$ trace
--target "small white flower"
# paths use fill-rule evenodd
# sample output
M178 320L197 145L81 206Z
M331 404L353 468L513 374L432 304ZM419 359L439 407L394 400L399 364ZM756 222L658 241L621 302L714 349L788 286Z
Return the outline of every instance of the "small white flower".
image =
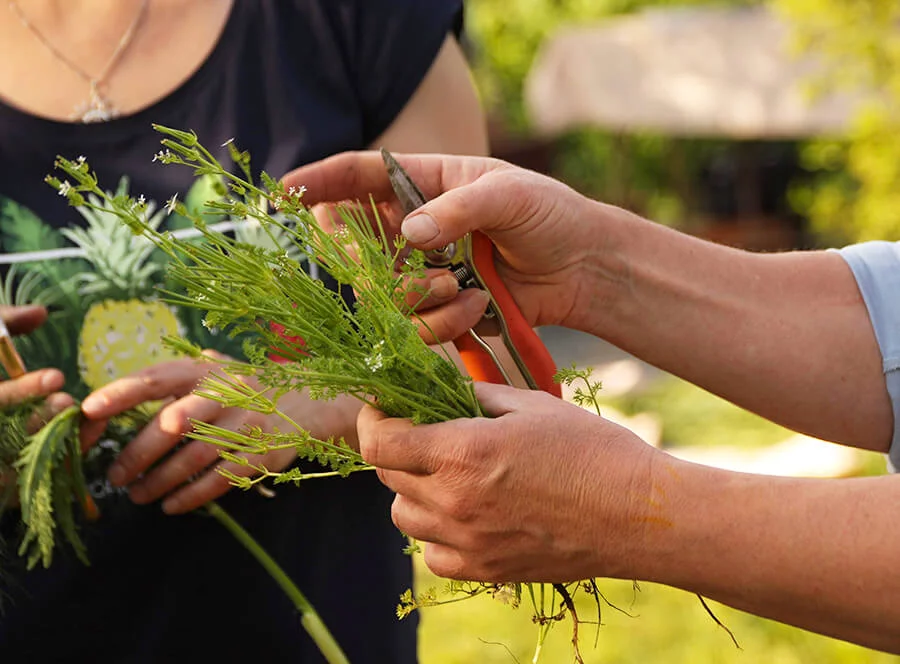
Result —
M221 147L226 147L230 144L234 142L234 137L233 137L231 138L230 138L222 144L221 143Z
M71 184L67 180L62 182L57 193L61 196L66 197L70 192L72 188Z
M518 600L515 589L515 585L507 583L508 584L503 584L496 588L492 593L493 598L504 604L510 604L514 606L518 606Z
M175 194L167 201L165 207L167 216L172 213L176 209L177 201L177 194Z
M382 352L385 343L381 341L372 348L373 352L365 360L366 366L372 371L376 371L382 368L384 364L384 358Z

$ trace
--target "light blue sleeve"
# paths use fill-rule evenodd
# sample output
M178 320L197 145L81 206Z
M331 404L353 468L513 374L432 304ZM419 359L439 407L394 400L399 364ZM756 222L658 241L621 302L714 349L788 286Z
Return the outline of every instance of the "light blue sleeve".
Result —
M890 465L894 471L900 470L900 243L873 241L849 246L838 250L852 270L867 307L881 352L887 388L893 405L894 431L889 456Z

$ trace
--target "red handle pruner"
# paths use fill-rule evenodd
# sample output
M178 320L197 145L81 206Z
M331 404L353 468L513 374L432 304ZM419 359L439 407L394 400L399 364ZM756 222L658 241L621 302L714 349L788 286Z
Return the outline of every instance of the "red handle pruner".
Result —
M486 291L491 297L485 315L477 325L453 341L472 379L510 385L521 388L542 390L561 398L561 386L553 380L556 370L555 363L543 342L524 318L518 306L496 271L494 260L494 245L486 235L476 231L443 248L426 252L426 263L429 267L450 269L455 276L460 288L476 287ZM387 150L381 149L382 154L392 186L407 214L421 207L427 200L408 174Z

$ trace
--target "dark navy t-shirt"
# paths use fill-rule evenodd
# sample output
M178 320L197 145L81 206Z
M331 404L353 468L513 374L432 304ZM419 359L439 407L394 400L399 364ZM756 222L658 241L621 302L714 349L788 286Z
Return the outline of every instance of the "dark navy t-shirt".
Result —
M105 187L113 189L121 176L129 175L132 190L160 203L186 190L194 178L187 168L163 167L150 160L160 147L151 123L196 131L205 146L219 146L232 138L252 155L253 166L277 177L297 166L339 151L368 147L394 120L422 80L448 33L457 29L461 2L442 0L237 0L217 46L195 74L173 93L140 113L97 125L75 125L33 117L0 103L0 215L29 214L56 229L84 221L42 181L57 154L87 157ZM1 561L0 662L228 662L284 659L295 662L324 661L302 628L293 606L261 568L216 521L200 515L164 516L158 504L140 507L102 483L93 485L104 518L83 529L91 565L85 568L68 550L57 550L51 568L26 572L13 552ZM402 552L405 541L390 522L391 494L369 473L342 480L307 481L298 488L282 487L274 500L249 492L232 491L219 502L269 551L316 607L353 662L415 662L415 616L398 621L394 612L400 593L412 586L411 562ZM2 538L15 541L17 516L2 521Z

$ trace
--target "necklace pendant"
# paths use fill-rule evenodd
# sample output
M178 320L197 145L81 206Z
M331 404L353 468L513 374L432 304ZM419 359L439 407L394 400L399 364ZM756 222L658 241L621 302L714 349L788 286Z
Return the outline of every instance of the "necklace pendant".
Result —
M90 123L107 122L117 117L119 113L115 108L101 93L99 89L99 85L97 81L91 81L90 86L90 97L89 101L76 107L72 118L86 124Z

